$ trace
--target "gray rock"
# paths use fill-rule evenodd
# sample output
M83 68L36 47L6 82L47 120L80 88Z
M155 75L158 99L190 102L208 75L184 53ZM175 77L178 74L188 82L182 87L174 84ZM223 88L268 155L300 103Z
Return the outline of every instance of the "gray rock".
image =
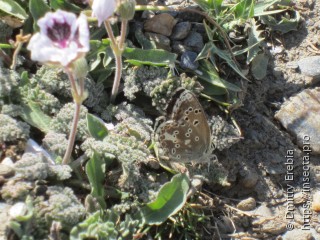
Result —
M316 79L320 79L320 56L313 56L309 57L299 60L297 63L300 69L302 74L312 77Z
M145 36L151 41L153 41L156 45L157 48L162 49L169 51L171 51L170 43L170 39L167 37L163 35L155 33L145 32Z
M311 90L309 89L304 90L300 93L286 101L282 106L280 110L275 114L275 118L280 121L282 125L286 128L288 132L292 134L297 140L298 145L304 149L306 155L313 154L320 154L320 92L320 88L316 88ZM308 151L308 147L312 151L310 152Z
M13 168L14 167L7 166L9 165L1 164L0 165L0 176L7 177L13 176L15 172Z
M142 19L149 19L155 16L155 13L153 11L149 10L145 10L145 12L144 10L141 16Z
M172 50L174 53L181 54L188 50L190 50L190 49L183 45L183 43L179 41L174 41L172 45Z
M177 24L176 24L173 30L171 37L171 39L176 40L181 40L185 38L189 33L191 29L191 23L189 22L181 22Z
M180 66L183 68L194 70L195 70L199 67L199 63L196 61L195 60L197 57L197 53L190 51L186 51L181 55L181 59Z
M206 35L206 31L203 23L192 23L192 31L198 32L199 33L204 36Z
M203 38L202 35L196 32L190 32L188 36L184 41L184 45L186 45L188 47L192 48L192 50L198 53L201 51L204 46Z

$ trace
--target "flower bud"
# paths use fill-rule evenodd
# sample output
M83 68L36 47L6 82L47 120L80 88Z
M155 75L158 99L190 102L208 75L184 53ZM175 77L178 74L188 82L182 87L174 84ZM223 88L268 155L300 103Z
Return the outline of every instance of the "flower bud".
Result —
M86 59L83 57L82 57L73 62L72 66L73 70L73 74L74 74L76 78L86 78L86 77L88 73L88 65Z
M136 3L135 0L121 0L118 2L118 6L117 11L121 18L126 20L130 20L133 19L135 12L135 7Z

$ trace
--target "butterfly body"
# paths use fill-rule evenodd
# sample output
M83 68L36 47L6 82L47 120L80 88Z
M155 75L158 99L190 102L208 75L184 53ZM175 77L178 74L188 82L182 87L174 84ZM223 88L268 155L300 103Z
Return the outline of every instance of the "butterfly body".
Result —
M206 160L213 150L211 142L211 133L206 116L202 107L195 94L188 90L180 89L173 95L172 99L167 108L167 116L164 122L161 123L156 130L155 142L159 145L160 156L166 157L173 161L184 162L201 162Z

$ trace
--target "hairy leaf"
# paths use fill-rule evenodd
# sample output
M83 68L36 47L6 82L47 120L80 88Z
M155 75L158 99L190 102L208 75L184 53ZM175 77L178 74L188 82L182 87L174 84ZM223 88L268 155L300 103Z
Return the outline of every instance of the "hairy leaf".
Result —
M106 204L104 199L105 193L104 189L105 169L105 161L101 158L100 157L98 153L94 152L93 156L87 163L85 169L86 169L86 173L88 177L91 187L91 195L97 199L101 207L104 209L106 208Z
M251 71L253 75L257 80L261 80L262 79L266 76L268 61L269 60L268 56L263 53L259 54L253 59L251 67Z
M298 24L300 20L300 16L299 12L295 11L292 12L293 17L287 16L282 16L282 19L279 21L275 18L272 16L261 16L261 19L263 23L267 25L274 31L279 31L283 34L293 30L297 30Z
M27 104L20 105L22 106L22 112L20 115L20 117L24 119L24 121L46 133L49 131L50 127L51 118L49 116L42 112L42 110L40 108L39 104L32 102L30 102Z
M124 58L126 58L126 62L128 62L134 65L140 66L141 65L162 66L174 66L177 56L177 55L164 50L156 49L145 50L136 48L126 48L123 53Z
M260 37L262 31L259 31L258 28L259 27L256 23L254 19L251 19L250 24L251 24L251 28L250 28L247 41L248 45L248 47L253 46L254 46L249 49L247 55L247 64L248 64L253 60L260 50L259 43L263 41L265 39Z
M173 215L179 211L184 205L186 201L188 191L190 182L186 174L178 174L173 177L171 181L163 185L158 194L156 200L148 204L142 208L142 213L146 223L150 225L159 225L165 221L169 217Z
M90 135L97 140L103 140L108 134L108 130L105 125L102 119L101 119L97 117L92 114L88 113L87 116L87 124Z

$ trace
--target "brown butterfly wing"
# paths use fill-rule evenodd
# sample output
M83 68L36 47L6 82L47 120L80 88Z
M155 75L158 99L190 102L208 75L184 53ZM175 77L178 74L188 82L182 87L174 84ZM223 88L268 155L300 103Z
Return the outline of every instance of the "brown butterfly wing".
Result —
M184 90L179 92L176 99L169 112L169 120L160 125L157 130L157 141L159 142L165 156L167 156L172 160L185 162L190 161L196 161L205 154L210 146L210 142L211 132L203 109L196 96L191 92L187 90Z

